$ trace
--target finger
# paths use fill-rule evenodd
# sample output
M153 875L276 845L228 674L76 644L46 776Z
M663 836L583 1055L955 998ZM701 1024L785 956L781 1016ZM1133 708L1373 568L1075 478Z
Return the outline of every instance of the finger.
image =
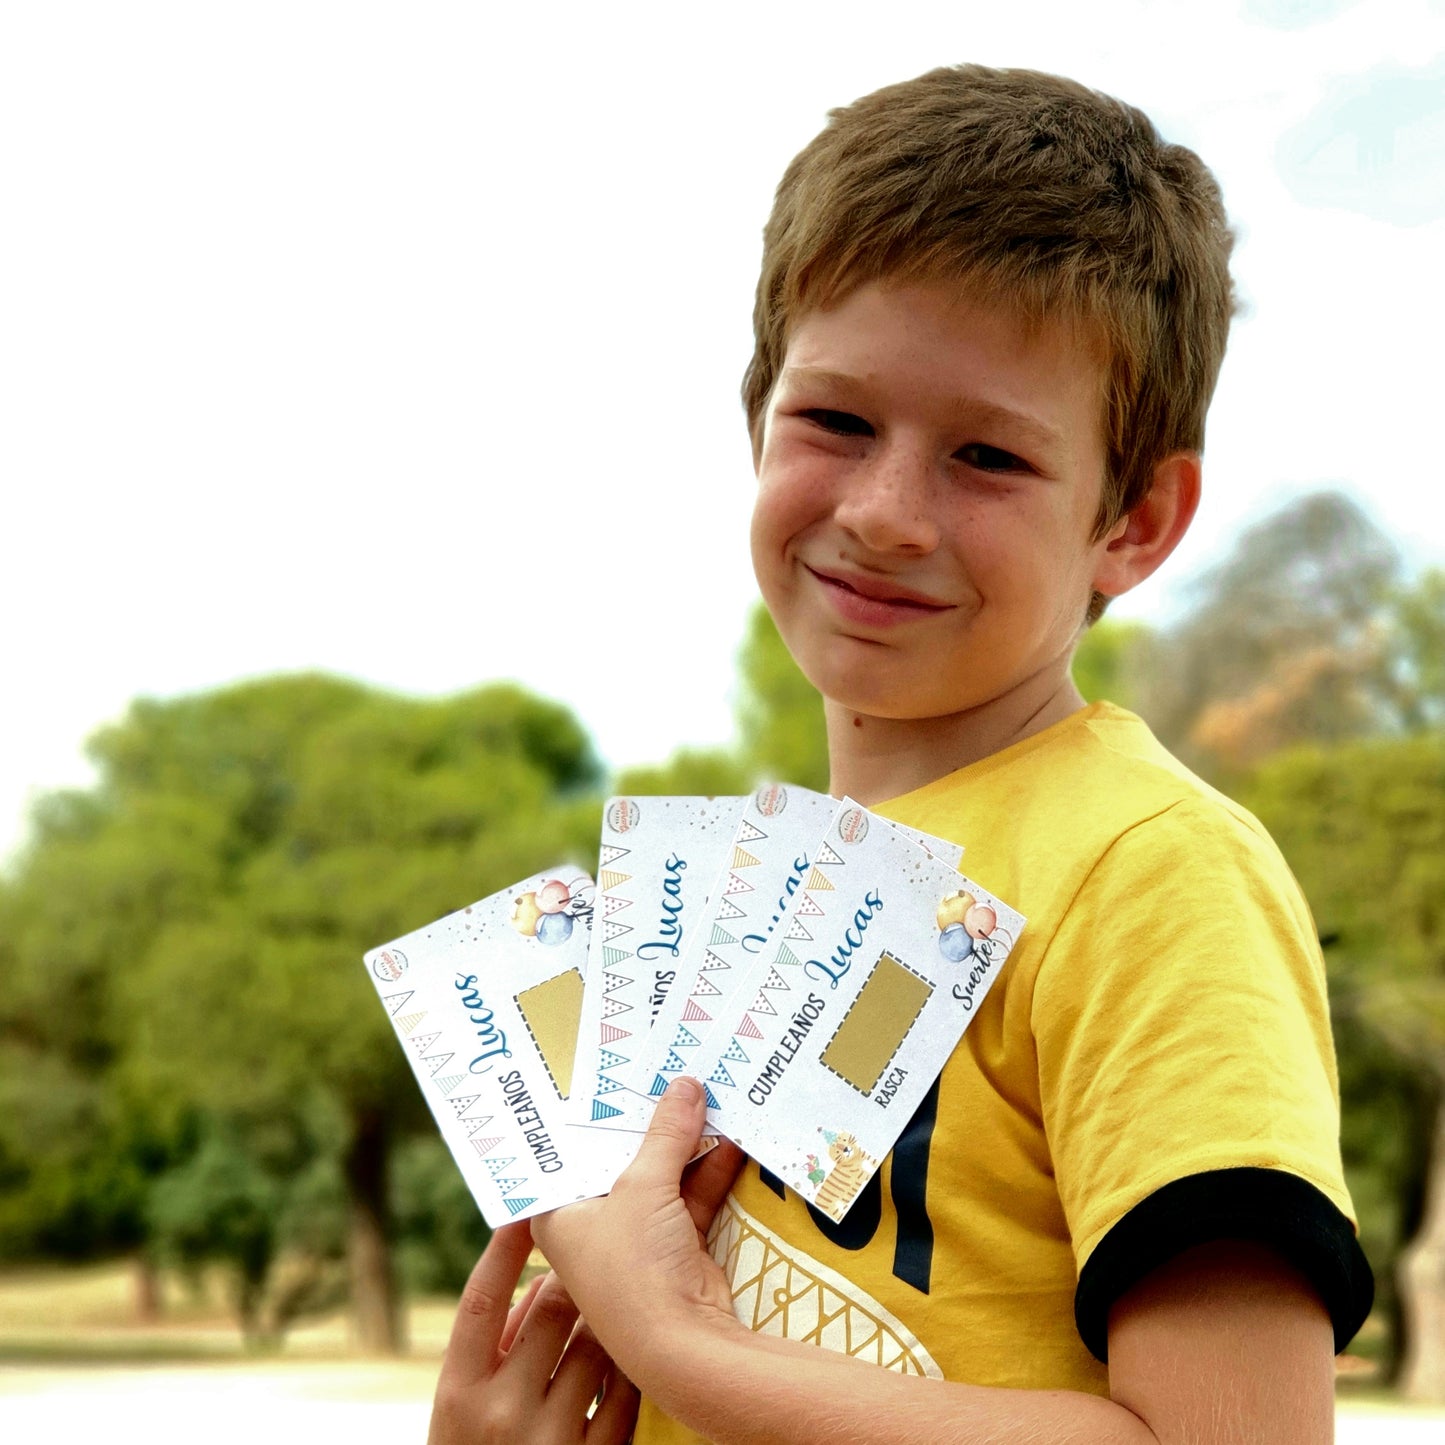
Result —
M658 1102L637 1154L621 1178L629 1182L674 1183L680 1179L684 1167L694 1155L705 1122L705 1105L703 1091L698 1081L685 1075L674 1078Z
M602 1399L588 1425L585 1436L586 1445L623 1445L630 1439L636 1421L641 1394L628 1378L614 1365L604 1383Z
M495 1368L499 1342L506 1323L513 1294L532 1247L531 1233L526 1222L497 1229L472 1272L462 1294L447 1347L441 1374L462 1383L481 1380Z
M557 1411L553 1418L562 1422L583 1418L613 1367L613 1362L589 1326L579 1320L567 1345L566 1351L553 1376L547 1394L548 1411Z
M730 1140L719 1139L716 1147L688 1170L682 1182L682 1197L695 1226L701 1233L706 1234L718 1209L727 1195L746 1158L745 1152Z
M522 1298L512 1305L498 1345L499 1352L505 1353L511 1348L522 1321L525 1317L538 1291L549 1276L551 1271L543 1270L530 1281Z
M506 1371L525 1388L541 1399L562 1356L578 1317L578 1309L556 1274L549 1274L539 1288L519 1326L505 1362Z

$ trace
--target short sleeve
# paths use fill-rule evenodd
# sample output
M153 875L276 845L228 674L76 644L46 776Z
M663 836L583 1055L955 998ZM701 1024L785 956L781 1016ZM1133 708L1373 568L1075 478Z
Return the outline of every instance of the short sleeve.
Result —
M1339 1156L1338 1092L1322 961L1309 911L1278 851L1257 824L1208 798L1190 798L1136 824L1116 839L1086 876L1040 962L1032 1006L1044 1124L1081 1281L1075 1308L1082 1337L1097 1358L1106 1358L1108 1308L1136 1280L1186 1247L1218 1238L1252 1238L1270 1245L1306 1273L1331 1312L1340 1348L1367 1314L1373 1285L1357 1243Z

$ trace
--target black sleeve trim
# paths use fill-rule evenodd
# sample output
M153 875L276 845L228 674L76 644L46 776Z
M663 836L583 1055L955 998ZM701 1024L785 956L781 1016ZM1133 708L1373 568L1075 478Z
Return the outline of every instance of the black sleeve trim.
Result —
M1091 1254L1081 1274L1075 1296L1075 1320L1080 1337L1096 1359L1107 1362L1107 1327L1110 1307L1149 1272L1193 1246L1222 1239L1246 1240L1271 1247L1306 1277L1319 1294L1333 1321L1336 1353L1345 1348L1367 1316L1373 1302L1374 1278L1348 1219L1319 1189L1297 1176L1277 1169L1235 1168L1197 1174L1171 1182L1147 1197L1112 1227Z

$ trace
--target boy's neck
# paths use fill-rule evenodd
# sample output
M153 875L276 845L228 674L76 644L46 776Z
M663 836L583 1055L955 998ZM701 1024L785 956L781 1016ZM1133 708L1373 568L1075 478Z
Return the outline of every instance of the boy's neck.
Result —
M1068 673L1059 685L1042 697L1025 688L970 711L936 718L894 719L863 716L828 699L824 700L830 763L830 792L836 797L849 796L867 807L898 797L990 756L1055 724L1086 705Z

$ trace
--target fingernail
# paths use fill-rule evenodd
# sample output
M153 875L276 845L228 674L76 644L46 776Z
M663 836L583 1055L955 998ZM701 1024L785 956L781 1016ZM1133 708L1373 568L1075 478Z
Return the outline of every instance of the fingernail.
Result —
M693 1104L701 1097L700 1086L696 1080L686 1075L680 1075L671 1082L667 1092L674 1098L684 1103Z

